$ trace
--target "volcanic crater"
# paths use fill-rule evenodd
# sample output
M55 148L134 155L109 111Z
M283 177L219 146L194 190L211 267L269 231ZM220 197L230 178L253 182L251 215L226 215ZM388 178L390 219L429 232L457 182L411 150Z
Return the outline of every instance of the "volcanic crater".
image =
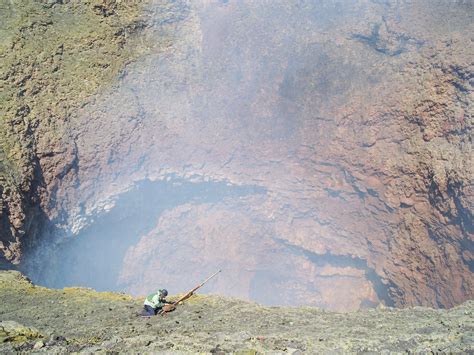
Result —
M207 286L207 292L253 300L268 305L307 305L345 311L380 305L452 307L474 297L474 233L472 218L474 195L472 149L474 46L474 8L471 2L353 1L349 2L203 1L149 1L132 5L117 1L87 1L83 8L65 0L23 9L21 4L3 5L8 16L24 11L32 24L28 30L40 39L63 36L53 58L39 50L36 66L52 67L50 76L30 75L18 80L30 62L8 57L18 65L2 79L5 86L31 94L21 99L29 110L7 110L11 122L31 122L20 132L31 144L19 147L23 163L10 158L2 162L1 236L4 268L18 267L37 283L51 287L83 286L142 295L161 285L178 294L220 268L224 273ZM54 72L65 74L69 60L89 51L99 53L83 59L87 69L65 84L76 101L63 101ZM80 26L74 36L62 27L86 16L102 26L94 33ZM23 30L12 34L19 57L32 41ZM20 183L15 185L5 172L8 161L18 165ZM57 95L40 99L31 92L40 84ZM101 44L104 40L114 44L113 49ZM110 57L101 61L100 50ZM10 147L6 142L0 153Z

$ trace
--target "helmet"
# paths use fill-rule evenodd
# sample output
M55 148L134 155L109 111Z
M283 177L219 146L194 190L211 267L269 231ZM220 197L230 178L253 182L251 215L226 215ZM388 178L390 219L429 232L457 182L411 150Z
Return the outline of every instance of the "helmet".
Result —
M161 289L163 290L159 290L159 291L163 297L166 297L168 295L168 291L165 289Z

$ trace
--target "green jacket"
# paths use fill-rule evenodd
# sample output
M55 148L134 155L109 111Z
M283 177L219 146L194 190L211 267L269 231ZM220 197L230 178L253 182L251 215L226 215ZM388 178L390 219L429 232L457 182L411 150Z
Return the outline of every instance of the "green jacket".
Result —
M160 308L164 306L167 302L163 300L160 300L161 296L161 292L159 290L158 292L151 294L147 296L144 302L144 305L147 305L152 307L156 309L156 308Z

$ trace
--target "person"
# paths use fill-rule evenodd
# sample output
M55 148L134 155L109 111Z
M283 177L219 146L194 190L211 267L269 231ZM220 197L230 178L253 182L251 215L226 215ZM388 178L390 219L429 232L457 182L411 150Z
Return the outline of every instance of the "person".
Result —
M169 302L165 299L169 292L165 289L161 289L154 293L147 296L144 302L144 309L142 313L142 317L150 317L155 315L159 313L162 309L164 305L168 304L172 304L172 302Z

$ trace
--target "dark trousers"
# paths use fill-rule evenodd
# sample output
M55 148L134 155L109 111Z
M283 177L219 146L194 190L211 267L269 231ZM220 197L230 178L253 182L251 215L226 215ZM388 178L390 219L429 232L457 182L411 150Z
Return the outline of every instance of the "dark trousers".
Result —
M156 314L159 310L160 309L156 309L148 305L144 305L144 309L142 313L143 316L152 316L156 315Z

